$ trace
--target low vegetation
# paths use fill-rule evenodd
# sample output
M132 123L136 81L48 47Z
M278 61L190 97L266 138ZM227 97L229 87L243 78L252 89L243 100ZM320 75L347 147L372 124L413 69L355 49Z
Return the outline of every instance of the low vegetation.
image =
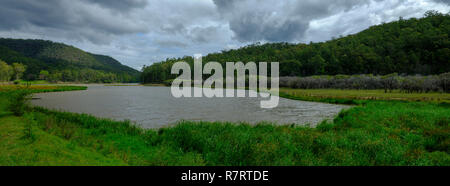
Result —
M16 91L26 91L32 93L52 92L72 91L81 90L85 90L88 88L84 86L71 86L51 85L33 85L29 86L25 85L0 85L0 93L5 94L7 94Z
M408 101L438 102L445 102L450 103L450 95L447 93L440 93L436 92L428 93L405 93L399 90L393 90L392 92L386 93L382 90L353 90L331 89L302 89L280 88L280 96L287 98L298 100L309 101L324 102L331 103L354 104L363 103L374 100Z
M369 90L383 89L385 93L395 90L399 90L404 93L417 93L440 92L450 93L450 73L445 73L440 75L426 76L417 75L411 76L400 76L396 74L390 74L385 76L363 75L355 75L349 76L345 75L329 76L294 77L280 77L280 87L287 87L295 89L346 89Z
M450 166L450 104L441 101L423 102L364 100L356 95L352 98L334 98L330 96L336 91L329 91L328 98L337 100L351 100L360 105L342 112L332 121L324 121L315 128L303 127L293 125L279 126L263 123L256 125L229 123L181 121L173 127L150 130L141 129L131 122L125 121L121 122L96 118L88 115L53 111L41 108L33 108L20 117L12 115L7 108L0 107L0 165L234 165L238 166L251 165L417 165ZM0 101L10 104L12 100L5 96L7 93L3 91L0 95ZM327 97L323 91L323 100ZM294 93L290 98L296 98ZM408 96L414 94L402 94Z

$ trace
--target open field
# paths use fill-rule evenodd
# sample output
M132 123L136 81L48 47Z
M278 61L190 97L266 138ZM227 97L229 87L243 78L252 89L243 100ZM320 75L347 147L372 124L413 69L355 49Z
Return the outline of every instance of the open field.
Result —
M0 82L0 86L9 85L19 84L20 85L24 85L31 84L29 85L44 84L49 84L49 82L44 80L37 80L29 81L21 80L17 80L19 81L14 81Z
M397 90L389 93L385 93L384 90L349 90L327 89L302 89L280 88L280 96L282 97L300 100L309 101L317 101L333 103L344 103L355 104L358 102L366 102L363 100L375 100L398 101L412 101L435 102L443 102L450 103L450 94L446 93L403 93Z
M157 130L146 130L136 127L130 122L121 122L101 119L86 115L51 111L40 108L29 109L23 116L14 116L4 107L0 107L0 165L238 165L401 165L450 165L450 107L448 103L442 102L378 101L366 100L363 105L355 107L343 112L332 121L324 121L315 128L292 126L276 126L265 123L254 125L231 123L192 122L186 121L179 122L176 126ZM0 100L5 106L9 102L8 93L4 91L0 93ZM340 91L329 91L333 96ZM41 88L42 91L52 91L47 88ZM380 95L369 90L370 94ZM321 96L328 96L322 92ZM55 90L61 90L56 86Z
M45 80L40 80L28 81L20 80L19 84L20 83L22 85L33 84L31 85L42 84L47 84L51 83Z
M8 115L0 117L0 147L2 150L0 153L0 165L5 166L35 165L40 166L81 165L125 165L125 163L119 160L108 158L103 155L77 146L68 141L35 128L30 128L32 136L27 136L24 131L28 129L29 125L29 121L25 118Z
M49 92L71 91L80 90L86 90L87 88L88 87L80 86L69 86L49 85L34 85L30 86L22 85L0 85L0 92L7 92L19 90L24 90L29 91L34 93Z

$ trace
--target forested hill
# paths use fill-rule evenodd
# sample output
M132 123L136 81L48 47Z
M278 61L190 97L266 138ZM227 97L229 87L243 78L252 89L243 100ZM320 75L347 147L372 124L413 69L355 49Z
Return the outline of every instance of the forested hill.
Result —
M35 79L44 78L51 81L86 82L137 82L140 72L122 64L116 60L108 56L93 54L84 51L77 48L60 43L56 43L51 41L37 40L10 39L0 38L0 59L7 62L8 64L19 63L26 65L26 71L23 77L25 79ZM49 73L44 73L46 77L41 76L43 71Z
M240 61L245 62L253 61L258 62L280 62L280 76L300 76L345 74L349 75L358 74L368 74L383 75L392 73L407 74L438 74L450 71L450 42L449 38L450 30L450 15L429 11L420 19L413 18L408 20L400 19L394 22L373 26L359 33L319 43L299 44L280 43L264 44L256 44L233 50L210 54L203 59L204 62L215 61L223 63ZM190 57L175 59L169 59L145 68L142 77L145 82L158 82L175 78L170 72L171 64L181 60L190 62L194 60Z

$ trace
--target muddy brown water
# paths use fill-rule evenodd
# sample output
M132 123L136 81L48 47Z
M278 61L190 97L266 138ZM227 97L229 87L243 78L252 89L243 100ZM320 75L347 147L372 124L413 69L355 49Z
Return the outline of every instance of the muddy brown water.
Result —
M158 128L174 124L179 120L201 121L244 122L254 124L262 122L268 122L280 125L287 124L309 125L314 126L318 123L326 119L332 119L343 109L349 108L349 106L291 100L280 98L278 107L271 109L264 109L260 108L260 101L268 98L251 98L247 97L243 98L177 98L173 97L170 91L170 87L130 86L118 86L88 85L88 89L84 91L73 91L35 94L34 97L39 99L33 99L31 104L55 110L90 114L98 117L109 118L116 120L129 120L134 122L144 128Z

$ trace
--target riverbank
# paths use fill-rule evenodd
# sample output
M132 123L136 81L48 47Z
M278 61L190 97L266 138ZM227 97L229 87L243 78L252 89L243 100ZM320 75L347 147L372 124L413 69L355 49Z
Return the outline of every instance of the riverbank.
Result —
M331 95L319 99L350 100L356 103L365 103L340 113L333 121L323 122L315 128L292 126L276 126L269 124L248 125L244 124L209 122L180 122L173 127L154 130L145 130L137 127L129 122L120 122L79 114L51 111L37 107L29 110L22 116L14 116L5 108L0 107L0 165L238 165L399 165L450 165L450 137L450 104L440 101L425 102L409 101L394 101L365 100L362 98L336 98ZM5 103L9 100L5 93L0 93L0 102ZM306 96L297 97L291 94L291 99L304 99Z
M380 100L385 101L413 101L421 102L450 103L450 94L446 93L437 93L433 92L429 93L406 93L396 90L389 93L385 93L384 90L351 90L329 89L300 89L284 88L280 88L280 96L285 98L297 100L322 102L331 103L356 104L360 104L364 103L368 101Z
M315 126L325 119L333 119L343 109L351 107L344 105L327 104L315 102L294 101L282 98L278 99L278 107L273 109L263 109L259 106L267 98L216 98L176 98L172 96L170 87L141 86L119 86L87 85L90 91L83 91L59 93L53 93L35 94L34 97L39 98L31 101L32 105L46 108L78 113L87 113L97 117L113 119L117 121L130 120L137 123L139 127L157 129L163 127L171 126L178 121L182 120L193 121L208 121L212 122L223 121L238 123L243 122L254 124L261 122L268 122L280 125L291 124Z

